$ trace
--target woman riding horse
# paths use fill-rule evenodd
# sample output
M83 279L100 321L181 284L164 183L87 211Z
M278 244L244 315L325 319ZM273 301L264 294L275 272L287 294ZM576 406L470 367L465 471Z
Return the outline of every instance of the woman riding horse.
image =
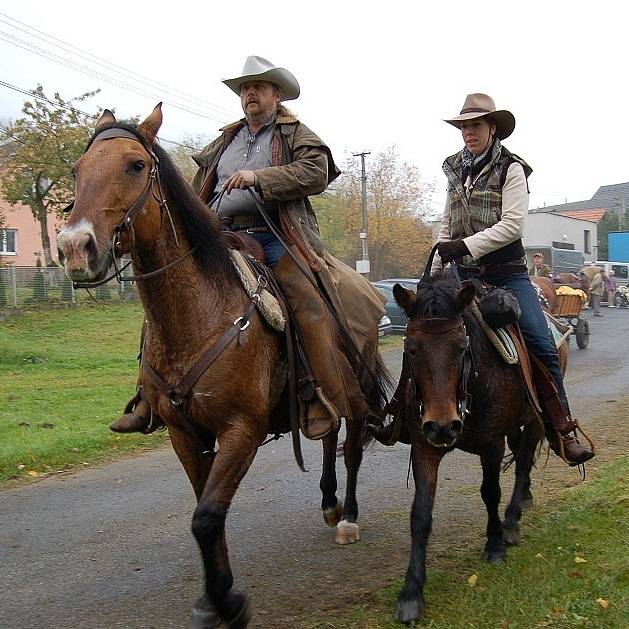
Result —
M445 120L461 130L465 148L445 160L443 168L448 180L447 201L438 238L438 251L442 264L457 260L461 276L478 278L486 283L514 291L520 303L521 315L518 323L529 349L547 369L557 390L558 398L544 405L544 418L548 440L552 450L573 465L582 464L594 456L593 452L578 441L574 433L576 422L572 419L556 349L550 334L536 293L528 276L522 238L525 217L528 207L528 177L532 171L526 162L506 149L500 142L510 136L516 126L512 112L496 109L493 99L485 94L476 93L468 95L459 115Z

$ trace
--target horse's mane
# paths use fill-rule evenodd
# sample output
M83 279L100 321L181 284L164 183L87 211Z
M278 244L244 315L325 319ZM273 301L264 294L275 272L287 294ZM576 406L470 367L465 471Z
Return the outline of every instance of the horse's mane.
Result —
M189 184L185 180L166 151L157 144L149 146L146 140L137 130L137 126L124 120L103 128L119 128L133 133L146 150L154 153L159 161L159 173L164 192L169 198L176 202L178 220L191 247L195 248L193 258L200 272L210 279L219 287L222 283L216 279L231 274L232 266L228 250L220 238L220 225L217 218L206 207ZM95 133L90 140L88 149L97 133Z
M454 293L460 286L453 278L437 275L419 282L417 288L417 296L410 313L409 319L419 319L435 317L453 319L457 318L460 314L456 306L454 299Z

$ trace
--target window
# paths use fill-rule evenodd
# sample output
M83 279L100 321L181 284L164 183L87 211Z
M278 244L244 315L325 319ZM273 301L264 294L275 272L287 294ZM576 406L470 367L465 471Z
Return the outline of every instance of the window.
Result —
M590 254L591 252L591 237L590 230L584 230L584 253L586 254Z
M17 254L17 230L13 229L0 229L0 254L15 255Z
M625 280L629 278L628 267L625 265L611 265L611 268L615 273L616 278Z

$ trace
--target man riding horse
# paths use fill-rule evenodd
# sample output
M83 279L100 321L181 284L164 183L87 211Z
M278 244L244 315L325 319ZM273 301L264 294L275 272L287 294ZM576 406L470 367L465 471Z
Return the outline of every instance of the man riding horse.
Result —
M260 57L249 56L240 76L223 82L240 97L245 117L224 127L221 134L194 158L200 167L192 183L199 196L217 212L225 229L248 234L258 241L293 314L316 382L317 399L309 404L304 434L316 440L337 428L342 417L366 417L368 408L356 374L344 352L340 349L339 330L353 341L384 314L381 297L364 278L324 252L317 221L308 196L321 193L340 173L326 144L280 103L299 97L300 87L293 74ZM141 388L127 407L127 412L109 427L116 432L150 432L161 424L151 420L150 408L142 398ZM260 206L281 233L283 242L276 237L260 211Z

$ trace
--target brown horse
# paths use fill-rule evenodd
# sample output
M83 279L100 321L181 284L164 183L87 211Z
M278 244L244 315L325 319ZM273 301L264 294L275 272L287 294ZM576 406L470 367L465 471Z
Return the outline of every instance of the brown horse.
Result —
M76 196L71 216L58 238L60 259L71 280L94 283L105 277L113 260L129 252L139 276L138 287L147 321L142 357L142 383L148 403L168 426L171 441L195 491L198 503L192 521L192 529L200 547L205 571L205 588L193 611L193 626L199 629L214 627L222 622L232 628L246 627L251 615L245 595L234 591L225 535L225 520L234 495L268 432L289 429L278 418L286 417L286 395L275 394L283 339L263 322L240 284L227 249L220 238L219 220L203 205L155 141L162 119L160 105L137 127L120 123L106 110L85 153L75 164ZM347 469L347 488L344 506L337 500L335 462L338 434L330 434L323 439L322 508L327 525L337 527L337 543L349 543L358 540L356 482L362 457L364 417L346 421L345 462ZM185 399L167 388L165 393L155 382L177 384L207 349L225 344L209 368L203 371ZM377 324L365 349L365 360L379 381L386 376L377 348ZM367 400L376 414L382 410L380 395ZM179 410L184 401L186 412Z
M432 515L439 464L445 454L457 448L480 456L483 473L481 493L488 514L487 537L483 555L489 562L501 562L505 557L506 545L519 543L519 522L523 509L532 499L530 488L530 472L544 432L542 424L529 401L525 384L518 367L504 363L468 309L477 292L473 284L443 277L420 282L416 294L398 284L393 287L394 296L409 318L404 346L404 366L398 390L406 401L403 417L411 446L412 466L416 490L411 516L411 555L405 582L397 603L396 618L407 623L422 617L424 606L423 588L426 578L426 546L432 523ZM499 479L505 448L505 436L515 459L515 484L512 497L502 523L498 513L501 494Z

